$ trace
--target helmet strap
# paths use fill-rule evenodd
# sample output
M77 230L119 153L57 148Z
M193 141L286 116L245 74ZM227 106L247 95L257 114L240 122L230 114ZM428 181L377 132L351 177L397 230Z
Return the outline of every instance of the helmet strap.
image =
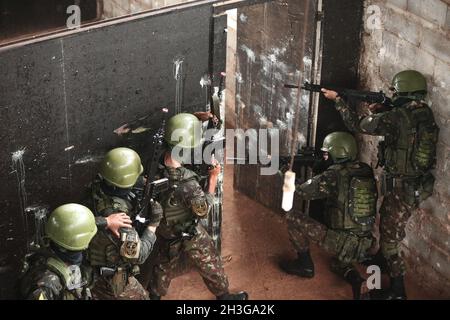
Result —
M120 188L113 185L109 183L105 180L103 180L101 186L101 190L106 194L111 196L124 197L125 197L130 193L131 189L132 188Z
M424 100L426 96L426 92L422 91L418 91L416 92L400 93L396 93L393 98L394 107L395 106L401 106L406 104L412 101L422 101Z

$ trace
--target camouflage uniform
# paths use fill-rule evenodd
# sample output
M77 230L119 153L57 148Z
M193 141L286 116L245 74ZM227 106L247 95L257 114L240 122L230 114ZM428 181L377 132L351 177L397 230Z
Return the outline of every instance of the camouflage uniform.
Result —
M363 163L349 161L345 163L332 165L326 171L303 184L296 186L296 194L305 200L326 199L325 210L326 226L302 213L290 212L287 216L288 228L290 239L296 251L300 253L308 250L310 241L316 243L335 257L332 266L332 270L341 276L345 276L346 272L354 268L351 264L363 261L367 256L373 240L371 233L371 229L374 222L374 216L376 212L376 195L375 184L372 171L369 166ZM366 197L370 198L364 217L355 216L350 212L347 191L351 189L352 172L365 176L373 187L369 187ZM353 205L358 207L358 202L354 201Z
M199 219L206 217L213 204L214 196L203 191L198 182L199 178L195 173L183 167L177 168L166 167L161 174L169 179L171 189L159 199L164 211L164 217L157 231L158 239L155 251L155 257L150 272L149 290L156 296L165 296L172 279L184 271L186 262L200 273L207 287L214 295L219 296L228 293L228 280L225 274L221 259L210 236L199 223Z
M87 300L91 299L91 294L88 286L91 282L91 272L89 267L83 265L80 267L76 265L69 266L54 254L49 248L32 254L27 260L20 283L20 291L21 295L24 299L35 300Z
M384 257L386 258L390 276L394 278L405 274L405 263L399 253L399 244L405 237L405 228L409 218L421 202L432 194L434 178L428 170L418 170L411 160L414 156L411 151L416 142L416 126L413 121L411 114L417 112L424 119L430 123L431 131L428 145L417 152L416 156L429 159L437 139L433 115L430 108L423 101L410 101L389 111L370 115L360 119L355 111L346 104L342 99L338 98L336 104L336 108L340 113L348 129L354 132L384 137L380 144L378 156L380 164L384 167L384 175L382 181L382 186L384 197L384 201L380 210L380 217L381 249Z
M139 265L143 264L150 254L156 240L156 235L147 229L145 229L140 236L135 228L126 229L128 235L137 239L132 248L126 247L123 241L115 237L110 231L103 227L98 232L91 242L87 252L88 261L94 269L94 286L92 290L93 297L96 299L139 300L144 300L148 299L148 293L136 279L135 276L140 272ZM136 190L132 189L128 189L117 191L118 193L111 192L102 180L98 179L94 183L92 187L95 212L96 216L106 217L111 214L123 212L130 216L132 221L135 217L139 198L136 194ZM143 179L141 176L139 184L143 185Z

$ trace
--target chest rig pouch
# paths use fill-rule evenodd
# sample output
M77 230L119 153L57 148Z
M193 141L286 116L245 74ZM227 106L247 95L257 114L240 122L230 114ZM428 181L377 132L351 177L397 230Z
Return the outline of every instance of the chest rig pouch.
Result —
M370 232L375 221L377 200L378 196L376 184L372 169L367 165L363 163L351 163L347 164L336 165L332 167L336 170L338 183L338 189L337 198L327 200L329 228L337 230L349 230L358 234L364 234Z
M436 124L431 109L425 104L417 101L413 101L404 106L395 108L392 112L396 114L399 121L397 129L394 135L387 136L384 148L384 153L385 167L389 174L396 176L418 176L426 174L435 165L436 159L436 145L439 133L439 129Z
M62 261L54 257L50 257L47 261L47 265L49 269L57 274L62 281L65 288L64 299L68 300L81 299L90 300L92 297L89 288L86 287L88 283L84 276L80 267L76 265L72 265L68 266Z
M204 204L197 202L191 203L192 193L190 189L185 187L191 183L195 183L197 180L197 176L192 172L182 167L180 168L166 168L165 176L169 179L170 189L165 195L161 197L161 205L163 206L164 214L164 224L161 229L167 229L168 233L174 233L178 236L193 234L197 223L197 218L193 211L193 208L202 214L205 211Z
M138 274L139 266L133 263L139 256L141 242L136 230L132 228L120 228L120 238L115 238L108 230L101 230L95 235L88 248L88 258L91 265L98 267L99 275L106 280L115 296L120 295L124 290L128 282L128 276ZM114 213L121 212L127 213L133 221L134 215L134 193L130 191L122 197L109 195L105 194L98 184L93 190L93 196L95 203L95 210L97 215L107 216Z

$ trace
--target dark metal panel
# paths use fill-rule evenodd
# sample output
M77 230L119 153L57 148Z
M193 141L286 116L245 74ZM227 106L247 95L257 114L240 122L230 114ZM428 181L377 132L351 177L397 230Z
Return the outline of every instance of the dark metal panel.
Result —
M32 216L25 215L23 206L32 206L54 203L56 199L65 198L69 195L68 162L63 150L66 146L65 123L65 107L61 84L63 80L61 69L62 59L58 41L31 46L18 51L9 51L2 54L0 60L0 115L2 126L0 144L1 148L0 159L0 191L1 195L0 244L0 295L3 296L8 287L4 282L12 281L10 271L16 271L19 260L25 251L30 233L26 226L32 227Z
M361 43L360 38L362 27L363 4L362 1L347 0L334 1L336 0L324 0L323 5L324 18L323 23L323 41L322 64L321 81L325 84L333 84L338 87L357 88L358 84L358 67ZM336 131L348 131L338 111L334 107L334 103L326 99L321 95L319 102L316 143L317 149L321 146L325 137L330 133ZM324 221L323 212L324 202L319 200L310 202L310 215L320 221Z
M112 131L128 121L153 113L146 126L156 130L160 123L159 110L163 107L169 107L171 115L175 112L174 108L176 97L175 62L178 58L183 60L183 90L180 94L183 101L184 110L202 110L206 102L206 93L200 86L200 78L208 72L208 57L209 21L210 9L206 8L160 16L130 24L112 26L106 29L97 29L84 35L83 40L73 36L64 40L64 46L68 92L71 145L75 145L71 152L74 175L80 175L81 184L86 184L93 175L86 175L84 170L92 170L101 155L115 145L126 144L138 150L144 159L150 154L152 130L132 136L126 141L114 135ZM189 33L185 28L189 24Z
M67 201L81 201L87 185L95 173L97 163L105 151L115 146L132 146L145 157L150 153L152 130L124 138L117 137L113 132L115 128L144 115L153 114L146 126L156 130L160 123L157 111L168 106L173 114L176 97L175 60L182 58L180 99L182 111L205 110L206 93L200 85L200 80L208 71L209 32L212 6L200 6L165 14L138 19L94 29L11 49L3 48L0 55L0 115L2 120L0 166L1 221L0 226L0 298L14 296L13 287L20 260L26 250L26 238L31 236L31 231L27 232L22 219L20 194L25 186L27 196L25 206L40 205L52 208ZM23 183L17 182L17 171ZM17 162L13 166L13 153ZM23 154L15 151L25 150Z
M361 41L360 37L362 28L363 3L361 1L347 0L324 0L323 5L324 16L323 27L323 40L322 69L321 78L323 84L334 84L335 86L347 88L357 88L358 84L358 69ZM321 145L326 135L334 131L345 131L347 130L338 112L333 107L333 103L322 96L320 100L318 117L317 146Z

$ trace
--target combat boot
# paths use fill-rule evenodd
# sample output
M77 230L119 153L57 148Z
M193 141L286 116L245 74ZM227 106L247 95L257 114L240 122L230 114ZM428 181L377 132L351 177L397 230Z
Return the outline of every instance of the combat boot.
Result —
M161 300L161 296L155 294L151 292L149 292L149 296L150 300Z
M366 300L370 299L368 293L364 293L362 292L363 284L364 286L366 280L365 279L361 277L360 273L356 270L355 269L351 269L344 275L344 279L350 284L352 288L353 298L355 300Z
M248 293L244 291L241 291L241 292L230 294L232 293L227 293L216 297L218 301L219 300L248 300Z
M405 289L404 282L404 278L403 276L400 276L396 277L391 277L390 280L390 289L374 290L371 293L371 299L376 300L407 300L406 290Z
M366 260L361 263L362 265L367 266L375 265L379 267L381 272L384 274L385 274L389 271L387 261L383 254L382 254L381 250L382 249L378 250L376 254L371 256Z
M297 260L285 261L280 262L280 268L287 273L292 275L296 275L305 278L313 278L315 273L314 272L314 264L311 257L309 250L301 253L299 251Z

